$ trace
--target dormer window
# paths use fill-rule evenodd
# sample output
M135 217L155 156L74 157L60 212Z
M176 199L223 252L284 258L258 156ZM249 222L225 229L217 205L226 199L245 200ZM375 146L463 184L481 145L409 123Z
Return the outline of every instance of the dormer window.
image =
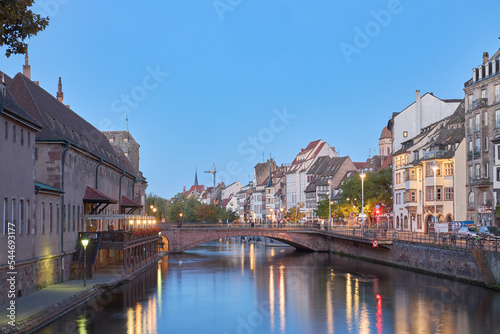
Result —
M408 135L408 132L407 131L403 131L403 136L405 139Z
M123 140L125 143L128 142L128 138L124 138Z

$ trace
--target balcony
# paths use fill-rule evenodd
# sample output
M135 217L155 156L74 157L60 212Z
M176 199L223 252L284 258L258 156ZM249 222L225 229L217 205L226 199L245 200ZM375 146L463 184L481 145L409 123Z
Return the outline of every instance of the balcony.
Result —
M467 157L468 160L472 160L472 158L477 159L479 159L481 156L481 152L478 150L473 151L475 152L468 152Z
M473 101L471 106L469 106L471 111L472 110L479 108L486 107L488 103L488 99L486 98L481 98Z
M424 160L435 158L439 158L444 156L445 152L444 150L431 150L429 151L425 151L424 154Z

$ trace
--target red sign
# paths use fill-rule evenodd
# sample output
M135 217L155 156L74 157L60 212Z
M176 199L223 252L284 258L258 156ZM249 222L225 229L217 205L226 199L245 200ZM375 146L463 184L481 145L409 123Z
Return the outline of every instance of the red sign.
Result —
M374 247L378 247L378 240L372 240L372 246Z

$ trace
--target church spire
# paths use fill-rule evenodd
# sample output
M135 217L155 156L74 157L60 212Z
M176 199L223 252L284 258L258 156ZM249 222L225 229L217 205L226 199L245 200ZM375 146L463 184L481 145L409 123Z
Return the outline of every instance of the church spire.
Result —
M61 77L59 77L58 90L57 94L56 95L57 99L62 103L64 98L63 95L62 88L62 84Z
M266 187L272 187L272 173L271 169L272 163L272 159L270 159L269 164L269 179L267 185L266 183Z
M28 49L29 48L26 48L25 59L25 63L23 66L23 75L29 79L31 80L31 68L29 64Z
M197 170L197 167L195 167L195 176L194 185L197 186L198 186Z

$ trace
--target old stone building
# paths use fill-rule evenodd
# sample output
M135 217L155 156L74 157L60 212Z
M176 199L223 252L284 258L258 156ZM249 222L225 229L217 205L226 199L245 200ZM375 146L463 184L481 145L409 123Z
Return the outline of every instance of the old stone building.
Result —
M79 246L79 232L126 229L125 219L101 219L85 220L90 215L94 217L121 214L125 209L134 210L140 209L142 205L134 199L143 200L146 182L139 171L134 168L126 156L113 148L104 134L94 127L63 103L62 84L60 79L56 98L30 79L29 64L25 65L24 74L19 73L12 79L5 76L1 84L2 98L0 105L2 121L0 155L7 164L3 164L0 176L0 190L3 203L0 207L4 225L15 224L18 236L17 270L20 274L17 281L18 295L25 294L45 286L71 278L71 265ZM0 275L2 290L5 286L6 259L2 251L0 258ZM100 252L99 260L109 264L108 252ZM6 240L8 232L5 228L1 238ZM0 293L2 299L7 293Z
M495 219L495 208L500 205L500 165L499 161L500 133L500 48L491 58L487 52L483 52L482 64L472 70L472 78L465 83L465 131L467 150L467 218L483 225L499 224Z

